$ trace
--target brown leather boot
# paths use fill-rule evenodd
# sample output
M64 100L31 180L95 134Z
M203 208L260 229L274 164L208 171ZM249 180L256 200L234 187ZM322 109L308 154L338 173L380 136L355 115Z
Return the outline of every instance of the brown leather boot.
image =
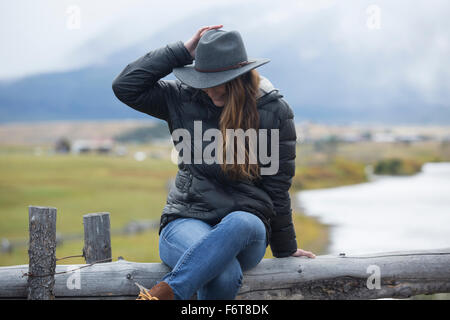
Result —
M136 285L140 288L140 292L138 298L135 300L174 300L174 294L171 287L166 282L162 281L161 281L149 290L142 286L136 283Z

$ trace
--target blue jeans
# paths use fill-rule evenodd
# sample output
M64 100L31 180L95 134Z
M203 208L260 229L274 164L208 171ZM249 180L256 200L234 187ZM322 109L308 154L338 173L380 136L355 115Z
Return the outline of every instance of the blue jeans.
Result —
M168 223L161 231L159 243L159 252L161 260L173 270L160 279L169 284L173 290L175 299L180 300L191 299L195 292L198 300L231 300L235 298L242 284L243 272L256 266L263 259L266 249L266 233L264 225L260 218L253 214L242 211L236 211L227 215L217 224L213 226L201 220L192 218L178 218Z

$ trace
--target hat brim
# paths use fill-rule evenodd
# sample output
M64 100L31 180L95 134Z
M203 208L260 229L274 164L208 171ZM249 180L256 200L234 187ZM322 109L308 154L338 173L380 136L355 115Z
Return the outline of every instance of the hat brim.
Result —
M200 72L195 69L193 64L180 67L173 69L173 74L182 82L194 88L201 89L208 88L220 85L225 83L249 71L267 63L270 62L270 59L264 58L249 58L248 60L252 62L239 68L224 71L216 72Z

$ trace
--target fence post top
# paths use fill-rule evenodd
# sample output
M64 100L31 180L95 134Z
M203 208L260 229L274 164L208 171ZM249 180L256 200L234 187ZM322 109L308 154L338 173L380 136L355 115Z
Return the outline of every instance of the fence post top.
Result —
M108 212L100 212L98 213L89 213L82 216L85 217L92 217L101 216L110 215L110 213Z
M39 206L31 205L28 206L29 209L33 208L38 209L56 210L58 209L54 207Z

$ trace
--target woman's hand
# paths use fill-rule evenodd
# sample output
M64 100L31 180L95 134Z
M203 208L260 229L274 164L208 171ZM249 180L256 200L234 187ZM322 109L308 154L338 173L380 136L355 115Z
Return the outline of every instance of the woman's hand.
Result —
M215 25L213 26L208 26L200 28L193 36L193 37L184 43L185 46L191 55L194 60L195 58L195 50L200 39L203 34L207 31L213 29L218 29L224 26L222 25Z
M294 253L290 255L296 257L305 256L306 256L310 258L314 258L317 256L311 252L304 250L300 249L296 249L298 250Z

